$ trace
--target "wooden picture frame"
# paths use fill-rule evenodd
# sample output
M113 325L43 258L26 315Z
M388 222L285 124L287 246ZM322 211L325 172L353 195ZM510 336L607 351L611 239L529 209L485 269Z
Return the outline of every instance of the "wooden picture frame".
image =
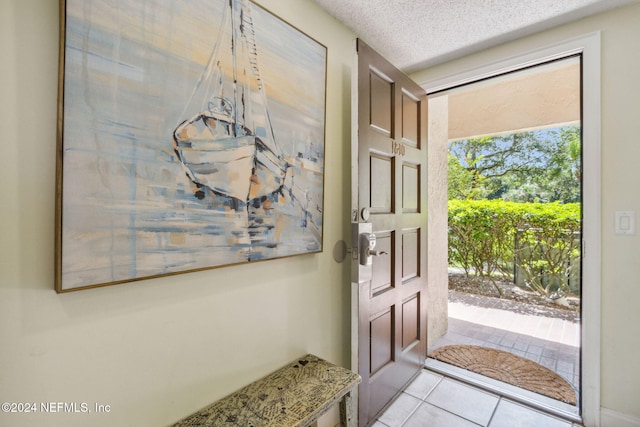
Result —
M115 3L103 0L68 0L61 2L61 31L56 200L56 292L65 292L188 272L322 251L323 221L326 76L327 48L250 0L125 0Z

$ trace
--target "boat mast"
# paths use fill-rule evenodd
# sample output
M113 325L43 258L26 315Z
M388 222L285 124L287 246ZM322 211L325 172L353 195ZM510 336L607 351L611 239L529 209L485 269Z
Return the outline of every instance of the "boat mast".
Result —
M250 12L250 3L246 0L233 0L239 2L243 12L240 16L241 21L240 26L241 33L245 41L245 46L247 50L246 54L253 77L255 79L260 96L265 117L265 129L267 133L267 145L275 154L279 156L280 152L275 136L270 116L264 83L260 74L260 70L258 58L258 52L252 15Z
M231 11L232 18L231 33L231 46L232 68L233 85L234 95L234 109L233 132L233 136L237 137L239 133L238 110L239 103L238 94L238 90L237 83L238 85L237 67L238 69L237 60L237 38L238 25L236 25L237 16L236 7L236 0L229 0L229 4Z

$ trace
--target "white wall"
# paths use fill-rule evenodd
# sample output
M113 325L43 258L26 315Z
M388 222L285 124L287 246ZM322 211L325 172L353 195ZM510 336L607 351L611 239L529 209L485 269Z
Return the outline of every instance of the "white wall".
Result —
M349 362L349 265L332 260L333 245L340 240L349 241L349 142L350 70L353 35L309 0L261 0L260 4L328 47L324 253L199 272L60 295L53 292L55 159L58 68L58 0L1 0L0 5L0 174L2 207L0 211L0 402L70 402L111 405L108 414L0 414L0 425L23 426L141 426L166 425L194 411L309 351L345 367Z
M602 426L616 426L615 419L640 419L640 365L637 358L640 353L640 338L635 325L640 322L638 303L640 299L640 264L637 259L640 248L639 235L623 236L614 234L614 212L622 210L640 211L640 195L635 187L640 180L640 169L637 164L640 157L640 92L638 42L640 38L640 5L636 4L598 15L450 62L413 74L416 81L429 81L472 69L554 44L595 31L601 31L602 55L602 106L602 162L602 271L601 388L601 405L605 409Z

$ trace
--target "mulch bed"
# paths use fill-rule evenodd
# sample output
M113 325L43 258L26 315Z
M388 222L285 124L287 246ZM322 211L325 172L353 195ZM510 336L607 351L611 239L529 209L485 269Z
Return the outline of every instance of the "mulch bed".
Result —
M580 311L580 300L576 297L566 297L564 301L566 305L562 305L547 297L541 296L536 293L528 291L517 286L513 282L506 280L495 279L496 284L502 290L502 297L499 293L495 286L488 280L483 280L474 276L470 276L468 281L466 276L462 273L449 272L449 290L466 293L510 300L542 307L546 307L556 310L566 310L568 315L573 316Z

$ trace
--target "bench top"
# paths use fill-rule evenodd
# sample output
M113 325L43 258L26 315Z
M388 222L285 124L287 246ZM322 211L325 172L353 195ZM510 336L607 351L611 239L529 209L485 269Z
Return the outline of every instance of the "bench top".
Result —
M292 362L263 378L254 382L224 398L174 424L174 427L206 426L243 427L262 427L307 426L357 386L361 379L359 375L349 370L332 364L316 356L309 354Z

